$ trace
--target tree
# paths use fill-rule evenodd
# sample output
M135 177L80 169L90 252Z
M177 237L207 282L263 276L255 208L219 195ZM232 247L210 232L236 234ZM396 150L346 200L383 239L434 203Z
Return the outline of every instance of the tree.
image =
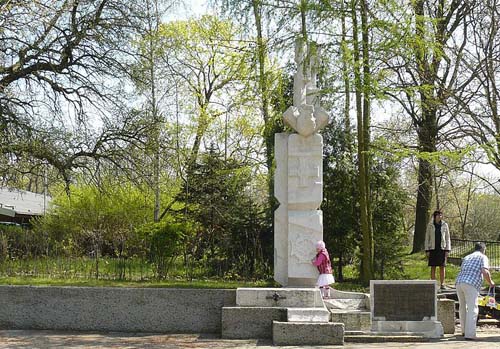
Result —
M358 3L354 0L351 4L352 25L353 33L353 61L355 98L356 104L357 126L358 183L358 190L360 198L359 204L362 240L362 271L361 276L363 283L368 284L374 274L373 270L374 262L374 258L372 214L370 204L370 168L369 161L370 139L370 119L371 81L369 61L369 55L368 10L368 4L366 0L361 0L359 4L360 8L357 7ZM361 28L361 49L359 46L359 28ZM358 28L358 15L361 19L361 26Z
M466 46L465 53L467 60L467 70L470 83L466 87L466 93L456 97L456 101L464 108L466 117L461 122L461 129L484 149L488 161L500 171L500 124L499 103L500 97L498 84L500 63L500 25L498 20L500 16L500 3L496 0L490 0L483 2L478 2L472 10L471 23L471 41L473 45Z
M204 135L213 120L222 114L221 105L222 92L233 84L243 86L248 76L248 57L246 50L245 43L238 43L237 36L237 29L229 22L220 20L213 16L204 16L198 20L179 21L163 24L160 29L159 37L162 53L162 58L169 69L172 75L181 79L184 88L195 101L195 134L186 165L186 171L189 175L191 167L195 164L202 141Z
M463 66L463 51L467 41L467 18L475 4L456 0L435 2L424 0L411 2L411 19L404 12L390 11L391 18L400 18L399 25L388 23L386 29L388 40L399 38L400 44L392 47L393 51L385 61L387 68L394 72L392 89L384 92L398 102L411 119L417 136L418 162L418 179L413 247L413 253L424 249L425 230L430 216L434 178L432 159L445 139L455 139L460 136L447 128L461 109L455 104L450 104L450 97L457 94L466 83L460 73ZM389 3L401 7L399 2Z
M162 112L160 104L164 98L171 94L171 84L169 80L163 64L161 64L161 44L158 39L161 21L161 16L174 5L170 2L166 3L158 0L148 0L144 2L144 18L143 31L141 34L143 39L138 44L138 61L133 68L132 78L134 82L138 92L145 96L146 101L143 106L143 110L150 122L152 127L152 133L148 135L145 150L152 163L150 173L146 173L145 178L150 178L150 184L153 188L154 192L155 202L153 213L153 218L156 223L160 220L160 211L161 207L160 196L161 163L162 143L166 140L161 138L165 122L165 118ZM146 165L144 169L150 169Z
M69 189L73 170L77 168L87 168L90 162L106 159L117 162L116 155L125 142L139 143L144 129L127 109L121 96L125 94L119 81L127 72L126 65L130 56L130 38L135 32L137 13L133 2L108 0L84 2L74 1L69 2L39 0L8 2L4 3L0 9L0 21L3 25L0 34L0 45L2 53L0 57L0 154L10 164L26 159L34 159L57 170ZM87 118L100 116L101 130L91 129Z
M269 271L264 262L261 242L259 238L264 225L265 212L261 208L252 188L255 184L251 168L233 158L226 159L212 146L207 153L203 153L198 162L194 165L190 183L190 191L184 191L186 208L184 212L186 218L193 222L193 226L198 227L188 244L191 256L198 261L206 261L205 267L208 273L212 275L222 276L232 272L234 277L261 277L267 275Z
M338 281L344 281L343 267L350 264L355 256L355 248L359 239L359 213L357 209L359 201L358 188L356 184L357 175L350 151L350 139L341 126L342 121L335 119L321 132L324 138L324 172L323 176L324 188L324 200L321 206L324 222L324 238L332 258L337 257L339 261L332 266L336 269L335 276Z

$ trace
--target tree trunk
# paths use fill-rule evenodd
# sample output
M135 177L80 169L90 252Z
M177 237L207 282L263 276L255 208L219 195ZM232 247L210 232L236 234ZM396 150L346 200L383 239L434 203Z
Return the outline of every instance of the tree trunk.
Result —
M264 229L260 238L262 246L269 246L268 252L267 250L264 256L269 256L268 262L272 263L272 258L274 247L273 245L274 223L272 216L276 207L276 202L274 196L274 170L273 165L274 155L274 128L273 121L270 116L269 106L268 81L266 67L267 45L263 36L262 21L262 0L252 0L252 4L253 12L257 34L257 56L259 73L258 84L261 96L261 110L264 123L264 130L263 134L266 160L265 159L268 176L267 178L268 188L268 195L267 199L269 208L266 212L269 212L269 220L271 224L271 229Z
M368 170L366 167L367 163L365 158L367 155L366 151L367 149L365 132L368 125L363 125L367 121L364 116L363 107L366 106L365 95L369 92L364 90L364 85L363 78L360 67L362 62L358 39L358 22L356 6L356 2L352 1L353 41L354 71L356 108L357 122L357 134L358 148L357 152L358 158L358 182L360 215L360 221L362 240L362 255L361 278L364 285L368 284L373 275L373 240L370 227L368 195L367 190L369 184L367 176ZM363 55L363 62L365 58Z
M424 245L426 228L429 220L432 202L432 195L433 177L432 164L426 159L420 156L418 171L418 183L416 209L413 245L412 253L420 252L424 250ZM436 110L424 111L424 119L418 131L418 135L419 151L427 153L432 153L436 151L436 139L437 135L436 118ZM427 100L423 94L421 97L424 110L428 104Z
M351 158L353 154L353 148L351 130L351 124L349 115L351 106L350 103L350 81L348 67L348 58L347 37L346 20L345 16L342 16L341 21L341 27L342 35L341 43L342 63L342 73L344 85L345 102L344 103L344 127L345 139L348 153ZM341 0L341 12L344 13L344 0Z
M418 146L419 152L432 153L436 151L437 124L436 119L437 102L435 98L435 89L434 84L436 76L433 72L433 66L427 62L427 49L417 45L415 48L415 54L417 65L417 72L419 79L419 90L422 118L417 123ZM423 250L424 246L426 227L428 223L432 202L433 175L432 164L424 157L419 157L417 198L416 207L414 236L412 254ZM415 35L417 41L426 40L424 0L417 0L413 5L415 16Z
M364 238L364 248L366 248L367 258L369 268L368 272L370 276L366 283L374 276L374 242L372 216L371 204L370 175L370 149L371 139L370 135L371 113L371 77L369 57L369 49L368 20L368 4L367 0L361 0L361 17L362 39L363 78L363 138L364 136L363 149L364 153L363 160L365 163L364 168L366 205L367 225L366 238Z

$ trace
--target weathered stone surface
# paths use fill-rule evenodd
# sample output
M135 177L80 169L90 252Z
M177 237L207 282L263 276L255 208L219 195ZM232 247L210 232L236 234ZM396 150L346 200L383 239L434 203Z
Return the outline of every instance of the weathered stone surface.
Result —
M325 305L328 309L354 310L364 310L369 311L369 298L363 299L358 298L356 299L340 299L330 298L330 299L324 299Z
M296 134L290 134L288 141L288 183L287 188L288 196L287 201L289 209L301 211L308 210L317 210L323 199L323 183L322 174L323 176L322 159L323 140L321 135L317 134L307 137Z
M370 283L372 320L403 321L437 320L437 307L436 296L437 286L436 281L432 280L372 280Z
M337 299L360 299L369 300L370 298L370 294L358 292L341 291L336 289L331 289L331 297ZM369 306L366 307L369 308Z
M264 339L273 337L273 320L286 321L287 315L287 311L285 308L265 307L224 307L222 310L222 328L221 332L222 338L231 339Z
M40 329L63 330L102 331L172 333L220 333L222 307L235 305L235 290L144 288L76 287L42 287L20 286L0 286L0 329Z
M273 321L273 345L342 345L344 341L344 325L340 323L332 323L292 322L285 322Z
M318 210L310 210L308 211L289 211L288 214L288 279L293 278L308 279L307 284L312 286L316 284L318 273L317 269L310 261L316 255L315 247L315 243L322 238L322 232L323 228L322 219L322 211Z
M372 331L385 332L404 332L420 334L429 338L440 338L443 334L443 328L441 322L437 321L437 284L435 280L372 280L370 283L370 292L372 323Z
M287 321L290 322L330 322L330 313L327 309L323 308L287 308Z
M319 308L323 308L324 306L320 291L318 288L238 288L236 292L236 305L242 307L280 307ZM276 296L276 300L272 299Z
M371 330L371 315L369 311L349 310L345 310L334 309L330 310L331 314L331 322L344 323L345 327L345 331L367 331Z
M328 114L319 104L319 90L316 85L318 62L318 51L298 40L296 44L295 60L297 64L297 70L294 76L294 90L293 105L288 108L283 115L284 122L299 134L275 134L275 158L277 167L274 178L275 195L281 206L275 213L275 234L274 279L284 286L313 286L318 275L317 270L313 268L310 261L315 253L314 243L323 238L322 213L318 210L323 199L323 137L316 133L328 124L329 118Z
M274 152L276 166L274 174L274 195L278 201L282 205L286 205L288 201L288 143L289 133L276 133L275 136L275 154Z
M281 205L275 210L274 217L274 222L275 226L274 231L274 280L284 286L288 285L288 212L285 205Z
M444 333L443 328L441 322L434 320L427 320L425 321L372 321L372 331L388 333L397 333L418 334L423 336L427 338L441 338Z
M438 307L437 308L437 319L442 323L444 332L446 334L455 334L455 301L450 299L439 299L437 303Z

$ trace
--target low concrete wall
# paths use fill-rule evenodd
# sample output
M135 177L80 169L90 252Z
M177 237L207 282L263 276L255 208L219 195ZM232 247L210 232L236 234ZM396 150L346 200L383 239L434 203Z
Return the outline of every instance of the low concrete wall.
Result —
M42 287L20 286L0 286L0 329L46 329L69 330L140 332L178 333L220 333L222 306L235 306L236 290L206 289L131 288L89 287Z

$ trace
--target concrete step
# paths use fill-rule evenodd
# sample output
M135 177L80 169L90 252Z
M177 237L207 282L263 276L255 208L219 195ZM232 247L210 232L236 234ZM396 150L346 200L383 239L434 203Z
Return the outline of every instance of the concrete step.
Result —
M331 298L329 299L324 299L325 306L329 309L334 309L357 310L364 310L369 311L369 298L355 298L351 299L347 298Z
M436 339L427 338L423 335L412 333L388 333L378 332L376 333L368 331L345 331L344 336L344 342L355 343L378 343L395 342L399 343L414 342L428 342Z
M325 308L287 308L287 322L328 322L330 321L330 312Z
M323 308L324 305L319 288L238 288L236 291L236 305L242 307L283 307L287 308L296 307L301 308L308 307L312 308L317 307Z
M272 330L272 324L273 320L283 321L287 320L287 308L259 307L222 307L221 337L225 339L269 339L273 337Z
M273 321L273 341L274 345L284 346L285 345L293 345L297 346L302 345L342 345L344 342L344 324L328 322L326 323L300 322L287 322Z
M371 314L369 311L357 310L330 309L330 317L332 322L336 322L345 323L345 331L367 331L371 330Z

